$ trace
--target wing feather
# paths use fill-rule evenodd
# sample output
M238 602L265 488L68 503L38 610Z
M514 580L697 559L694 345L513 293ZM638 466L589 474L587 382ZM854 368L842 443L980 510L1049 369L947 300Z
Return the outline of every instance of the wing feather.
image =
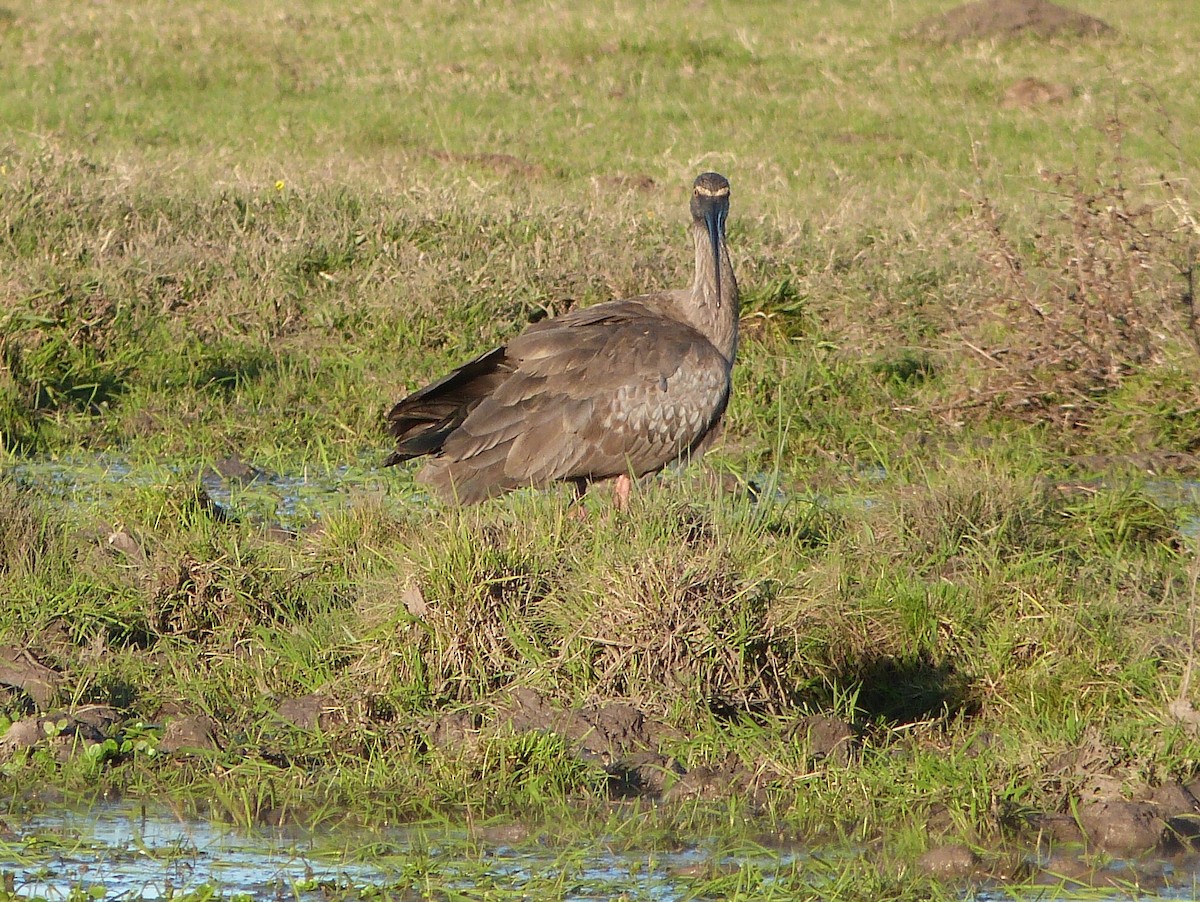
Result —
M419 477L444 495L467 504L522 485L541 485L552 481L604 478L632 472L637 475L653 471L692 451L720 420L728 400L730 364L701 334L684 323L659 315L646 304L638 300L599 305L538 323L506 345L484 354L396 405L389 417L399 441L397 455L429 448L436 455Z

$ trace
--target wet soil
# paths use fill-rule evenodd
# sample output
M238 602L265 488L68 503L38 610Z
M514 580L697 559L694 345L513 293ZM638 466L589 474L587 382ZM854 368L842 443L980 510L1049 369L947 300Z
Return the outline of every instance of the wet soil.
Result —
M976 0L923 20L911 32L912 36L940 43L953 43L1031 35L1043 39L1099 36L1112 32L1112 28L1102 20L1044 0Z

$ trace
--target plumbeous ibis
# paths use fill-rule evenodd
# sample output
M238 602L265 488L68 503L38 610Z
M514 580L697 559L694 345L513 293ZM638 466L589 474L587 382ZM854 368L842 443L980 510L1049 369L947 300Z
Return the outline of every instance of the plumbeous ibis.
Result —
M730 189L726 177L708 171L696 177L690 203L696 272L691 287L601 303L537 322L509 342L475 358L395 404L386 418L397 445L384 466L427 455L431 458L417 477L443 499L468 505L519 487L569 482L581 493L591 481L615 478L618 504L627 501L631 478L657 471L682 457L699 455L717 428L728 403L738 338L739 294L727 249L725 229Z

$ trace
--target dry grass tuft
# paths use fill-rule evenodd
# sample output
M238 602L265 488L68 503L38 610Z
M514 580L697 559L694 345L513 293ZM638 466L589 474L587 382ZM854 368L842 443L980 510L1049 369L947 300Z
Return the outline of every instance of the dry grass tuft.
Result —
M873 534L879 543L892 545L896 555L913 555L934 564L974 553L985 548L1003 549L1015 554L1035 552L1044 541L1053 516L1053 500L1048 488L1032 484L1030 480L985 469L952 469L937 482L900 498L879 517Z
M719 704L743 710L776 709L788 700L781 676L785 656L772 644L766 624L772 586L743 582L716 550L705 553L663 548L651 556L619 562L604 572L585 597L588 608L571 640L573 654L586 655L595 693L602 697L633 697L660 709L684 700L702 704Z

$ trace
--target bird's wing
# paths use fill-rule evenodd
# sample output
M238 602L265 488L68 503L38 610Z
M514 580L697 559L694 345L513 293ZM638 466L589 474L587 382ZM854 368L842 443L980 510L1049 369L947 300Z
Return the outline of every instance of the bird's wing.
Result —
M394 405L387 415L389 432L397 439L397 448L383 464L387 466L415 457L440 451L446 438L459 427L474 408L498 389L514 371L507 357L507 346L500 346L486 352L457 368L442 378L412 393ZM592 326L632 315L652 315L650 310L635 300L603 304L573 311L561 317L535 324L526 331L526 336L559 331L565 326Z
M505 488L565 479L594 478L656 470L690 450L719 419L728 397L729 364L700 333L680 322L653 315L638 303L601 305L538 324L508 344L505 358L512 370L488 397L479 402L446 440L443 447L446 475L461 492L484 480L500 480Z
M462 423L472 409L498 387L512 370L505 357L505 347L501 346L482 354L438 380L409 395L394 405L387 417L390 433L397 438L397 448L385 462L386 466L439 450L447 437Z

